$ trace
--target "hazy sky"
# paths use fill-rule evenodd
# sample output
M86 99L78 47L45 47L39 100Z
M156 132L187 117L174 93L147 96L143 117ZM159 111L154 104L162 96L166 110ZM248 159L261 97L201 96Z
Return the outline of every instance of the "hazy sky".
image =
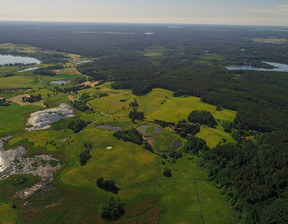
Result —
M148 23L152 22L161 23L181 23L204 24L229 24L252 25L280 25L288 26L288 0L190 0L0 0L0 20L13 21L57 21L102 22L135 22Z

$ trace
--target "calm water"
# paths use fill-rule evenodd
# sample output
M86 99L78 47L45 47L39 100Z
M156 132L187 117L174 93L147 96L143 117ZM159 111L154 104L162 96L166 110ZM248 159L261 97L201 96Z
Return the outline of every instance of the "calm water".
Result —
M51 81L50 84L64 85L67 84L67 81L61 80L59 81Z
M23 72L36 70L42 68L40 67L30 67L32 68L28 68L24 70L18 71L19 72Z
M24 57L8 55L0 55L0 65L11 64L39 64L42 62L37 59L29 57Z
M288 72L288 65L286 64L277 63L269 62L265 62L265 63L273 66L276 68L270 69L258 68L251 66L244 65L242 66L227 66L226 68L229 70L245 70L262 71L266 71L283 72Z

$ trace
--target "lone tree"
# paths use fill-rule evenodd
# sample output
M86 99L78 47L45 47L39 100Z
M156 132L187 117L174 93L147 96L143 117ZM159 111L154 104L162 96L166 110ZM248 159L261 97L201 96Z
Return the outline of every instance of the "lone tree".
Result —
M100 207L100 214L103 219L107 221L117 220L118 219L125 214L124 205L126 204L122 203L119 199L115 200L112 196L109 201L104 204L101 204Z
M172 177L171 169L170 169L167 167L165 167L163 171L163 176L170 177Z

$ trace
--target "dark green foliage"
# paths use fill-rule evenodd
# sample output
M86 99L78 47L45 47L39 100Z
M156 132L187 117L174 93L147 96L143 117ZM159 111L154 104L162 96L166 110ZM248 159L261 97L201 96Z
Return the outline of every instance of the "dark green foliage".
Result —
M145 116L144 118L144 113L142 111L138 111L139 104L136 99L137 98L134 98L134 102L132 102L128 105L134 109L131 112L130 110L129 117L132 121L133 123L136 120L144 120Z
M0 99L0 106L9 106L9 102L5 100L7 99L4 98L2 99Z
M185 92L187 91L182 90L178 90L174 92L173 95L175 97L177 97L188 94Z
M90 151L86 151L88 150L84 151L81 153L80 152L79 159L81 166L82 166L86 165L87 161L93 156L90 155Z
M142 146L143 142L142 134L137 131L137 130L133 128L134 129L132 129L125 131L119 131L114 133L113 136L116 137L118 138L116 139L123 139L125 141L129 141L135 143Z
M34 72L34 73L39 75L48 76L56 76L56 73L50 70L44 69L39 69Z
M201 152L202 152L208 149L208 148L206 144L205 140L198 138L194 136L190 136L187 138L187 142L184 145L184 150L186 153L190 153L198 155L200 151Z
M27 96L23 97L22 96L22 101L25 102L30 102L31 103L36 102L42 100L42 95L40 94L36 95L38 96L30 95L30 97L25 97Z
M233 127L233 123L228 121L223 121L221 125L224 129L225 132L231 133Z
M115 200L112 196L109 201L105 204L101 204L100 207L100 214L103 219L109 221L116 220L118 219L125 214L124 205L126 204L122 203L119 199Z
M116 186L114 181L112 180L104 180L104 178L100 177L101 178L97 178L96 182L98 187L106 191L113 192L111 193L118 194L119 188Z
M191 135L196 135L199 131L200 133L200 127L201 126L197 125L186 123L186 121L179 121L174 129L174 131L182 137L185 138L188 134L188 136Z
M174 128L175 124L174 122L168 122L160 120L154 120L155 125L156 124L158 124L163 128L173 126Z
M144 113L141 111L137 112L139 111L130 111L129 116L129 117L132 121L133 122L136 120L144 120Z
M92 88L90 86L86 85L77 85L79 86L67 87L63 87L65 88L56 86L54 88L57 92L68 93L73 92L77 93L77 91L84 89Z
M82 130L87 126L87 122L84 121L80 119L74 119L76 120L71 120L68 124L68 128L72 130L76 133L80 132Z
M59 163L58 161L54 160L50 160L49 163L52 167L56 167Z
M21 185L27 182L27 178L25 177L19 177L17 178L12 181L12 185L17 186Z
M172 174L171 169L170 169L167 167L165 167L162 174L164 175L162 176L168 177L172 177Z
M216 123L215 119L211 113L207 111L200 111L194 110L189 114L188 119L189 121L195 123L199 123L203 125L207 125L211 127L213 127L217 125L217 121Z
M109 96L109 94L105 92L106 93L100 93L99 97L98 95L99 99L101 97Z
M168 154L168 156L176 160L183 157L181 152L179 151L170 151Z
M164 159L168 159L167 155L163 153L161 157Z
M146 141L144 141L144 148L147 149L147 150L152 152L153 150L151 145Z
M55 64L57 65L53 65L46 67L46 69L51 70L62 69L65 67L61 64Z
M72 102L72 106L76 109L84 112L90 110L90 108L88 106L85 101L79 101L75 100Z

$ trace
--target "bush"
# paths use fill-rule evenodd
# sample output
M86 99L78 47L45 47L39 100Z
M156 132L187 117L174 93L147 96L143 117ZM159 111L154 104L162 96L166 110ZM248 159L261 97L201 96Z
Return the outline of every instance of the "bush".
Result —
M122 203L119 199L115 200L112 196L109 201L105 204L101 204L100 207L100 214L103 219L107 221L117 220L119 218L125 214L124 205L126 204Z
M76 119L78 120L73 120L68 123L68 128L72 130L76 133L77 133L84 129L87 125L88 124L84 121L80 119Z
M211 127L213 127L217 125L217 123L211 113L207 111L201 111L193 110L189 115L188 119L190 122L204 124L202 125L207 125Z
M163 171L163 176L168 177L172 177L171 169L170 169L167 167L165 167Z
M104 178L100 177L99 179L98 177L96 182L98 187L106 191L107 191L117 194L119 190L120 189L116 186L114 181L112 180L104 180Z
M91 156L89 151L85 151L81 153L80 153L79 157L81 166L82 166L86 165L87 161L93 156Z

